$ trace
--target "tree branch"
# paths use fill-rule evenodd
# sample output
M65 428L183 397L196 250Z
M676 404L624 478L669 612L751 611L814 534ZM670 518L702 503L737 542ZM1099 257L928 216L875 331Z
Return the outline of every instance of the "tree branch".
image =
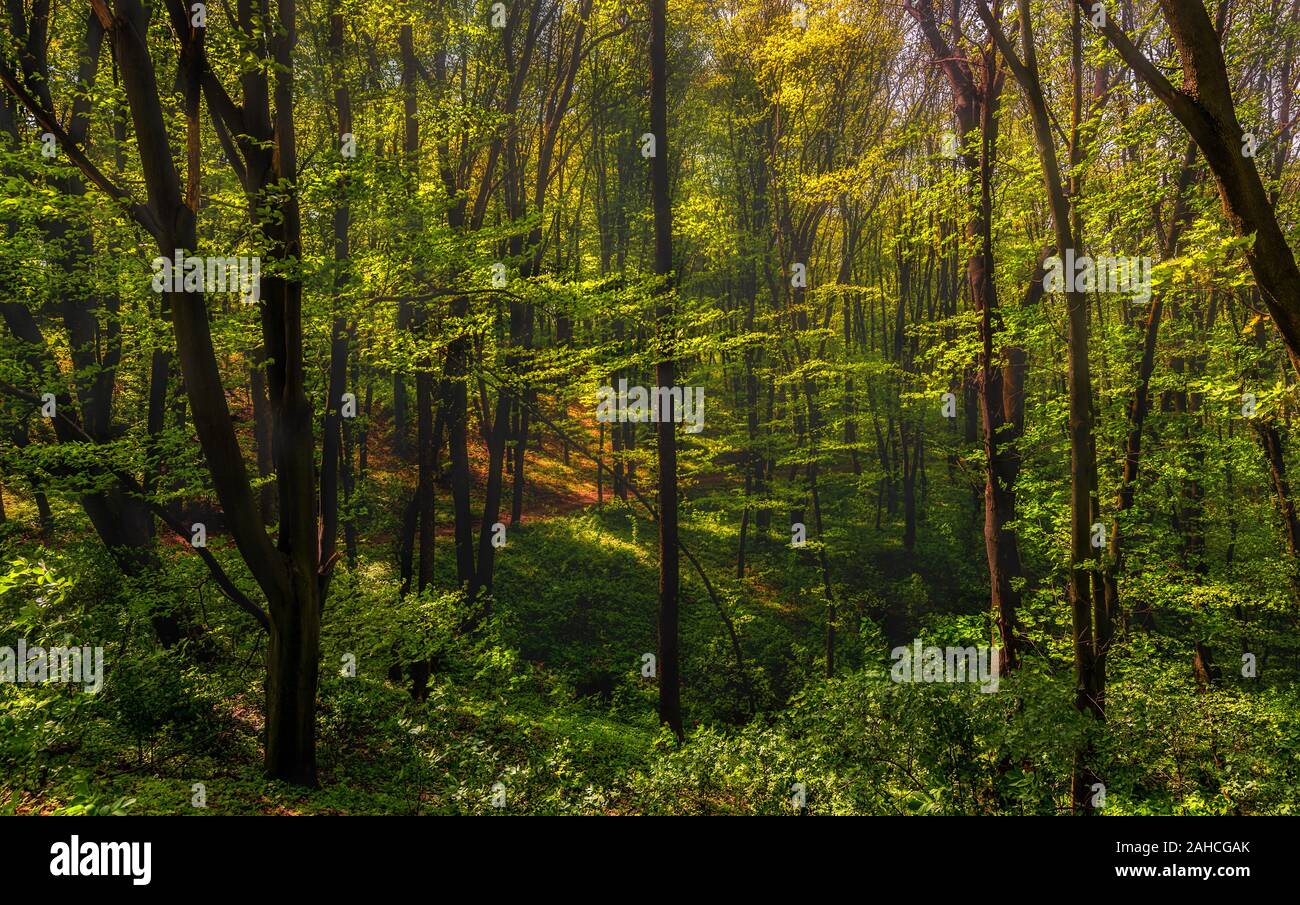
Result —
M247 597L230 579L214 556L204 547L191 547L207 565L218 586L230 600L256 620L264 630L270 632L270 623L267 614ZM141 498L154 514L177 535L188 542L191 536L190 528L171 516L164 507L154 502L132 475L108 464L107 471L120 482L126 491ZM97 445L76 420L67 416L56 407L55 417L62 423L66 431L70 431L83 441L92 445ZM0 382L0 390L10 395L39 406L42 401L38 396L6 383Z
M136 222L157 239L161 240L162 232L161 227L154 213L148 206L135 201L129 192L115 184L92 163L57 121L53 114L42 107L20 83L8 66L0 64L0 83L29 110L39 125L54 136L59 145L90 182L121 204Z

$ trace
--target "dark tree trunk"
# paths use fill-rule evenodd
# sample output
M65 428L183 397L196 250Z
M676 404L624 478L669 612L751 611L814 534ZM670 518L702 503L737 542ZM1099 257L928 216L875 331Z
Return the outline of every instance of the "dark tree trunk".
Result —
M443 402L447 412L446 420L448 432L455 541L458 585L467 588L474 582L474 546L470 494L470 473L468 455L468 404L466 380L468 345L468 337L458 337L450 344L446 363L447 377L443 383ZM468 300L462 296L452 301L453 316L464 317L468 315Z
M57 400L63 416L55 419L54 430L58 442L110 443L116 436L112 408L117 369L121 353L121 335L118 320L119 298L72 293L58 302L74 372L76 406L69 397ZM143 497L115 485L106 490L82 495L81 503L95 531L124 576L141 577L158 568L152 516ZM27 38L24 51L20 54L27 83L46 112L52 110L47 48L49 6L34 6L29 24L21 6L10 8L10 21L15 35ZM21 302L0 302L0 317L20 344L24 361L33 373L57 373L61 368L54 362L35 317ZM72 274L90 266L96 252L91 230L77 231L69 221L57 218L44 224L46 237L59 250L54 265ZM90 88L97 81L105 29L98 17L87 18L84 51L76 77L77 83ZM89 95L83 92L75 98L67 122L67 141L81 147L86 146L90 119ZM181 640L183 620L176 612L154 612L150 619L160 643L169 648ZM153 404L160 393L165 400L167 373L165 353L155 353L151 374L149 427L161 429L161 415L155 422ZM83 197L87 186L78 175L57 178L54 183L69 196ZM45 494L37 492L36 498L43 536L52 532L52 516ZM3 130L16 141L17 135L13 117L4 116ZM20 446L26 445L26 427L15 433ZM101 326L99 308L106 307L110 318ZM81 413L70 422L64 420L69 412ZM96 464L91 470L100 474L104 470Z
M1094 619L1100 615L1094 605L1092 577L1098 570L1098 551L1091 546L1091 526L1096 510L1096 465L1093 432L1094 419L1089 354L1088 298L1082 291L1067 291L1067 389L1069 401L1068 429L1071 449L1071 494L1070 563L1068 583L1074 653L1075 705L1080 710L1103 720L1104 670L1095 662L1099 653L1094 639L1109 635L1108 624L1098 625L1094 635ZM1022 57L1018 55L983 2L975 8L999 46L1023 92L1028 105L1051 212L1057 253L1063 256L1068 249L1077 249L1070 202L1062 180L1049 111L1040 80L1030 0L1018 0ZM1080 160L1079 127L1082 110L1081 22L1077 6L1072 24L1073 86L1070 155L1071 173ZM1072 799L1076 810L1087 814L1092 809L1090 749L1078 753L1072 783Z
M1021 462L1016 445L1023 431L1024 388L1026 357L1022 349L1003 346L1000 336L1003 330L995 285L992 230L992 180L998 129L997 114L1006 73L993 53L985 51L967 58L948 45L930 3L917 1L908 8L920 25L936 61L946 75L953 98L953 111L959 127L960 157L971 190L979 199L966 228L967 239L974 249L966 264L968 288L979 317L980 354L975 376L966 382L967 441L973 438L975 407L970 396L974 390L983 427L986 473L983 496L985 545L990 579L991 605L1002 650L999 666L1005 676L1018 661L1016 615L1021 601L1017 585L1022 573L1016 533L1009 526L1016 519L1016 486ZM1028 302L1036 302L1042 290L1040 270L1031 284ZM949 18L950 31L956 42L961 34L960 22Z
M344 461L341 406L347 378L350 334L342 309L342 294L348 280L351 214L345 183L341 201L335 206L333 221L334 288L336 312L331 323L331 341L320 472L320 561L329 564L336 552L339 515L340 470ZM352 130L350 95L343 73L344 16L335 8L330 17L329 53L332 73L335 81L335 107L339 147Z
M670 402L670 418L661 413L656 428L658 447L659 534L658 659L661 722L669 726L680 740L684 735L680 696L679 629L678 603L679 587L677 444ZM673 271L672 218L668 153L666 0L650 0L650 125L657 142L657 154L650 160L655 232L655 271L665 282L657 312L660 329L660 359L656 369L656 385L666 388L674 386L673 306L671 299L671 276Z
M259 491L259 508L263 524L272 526L277 518L275 481L268 480L274 473L270 408L267 399L264 351L260 348L252 355L250 381L250 392L254 423L254 441L258 474L263 481Z

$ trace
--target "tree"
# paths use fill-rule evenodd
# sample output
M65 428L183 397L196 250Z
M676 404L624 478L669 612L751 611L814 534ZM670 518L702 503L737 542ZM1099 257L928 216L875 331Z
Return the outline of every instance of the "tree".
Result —
M1098 571L1098 551L1092 542L1097 490L1097 472L1089 346L1088 302L1086 294L1072 283L1066 291L1068 310L1068 364L1071 507L1069 596L1071 610L1077 709L1104 719L1104 653L1110 639L1109 614L1105 609ZM1028 0L1018 0L1021 51L1018 55L984 0L979 0L977 11L999 47L1028 104L1052 218L1057 250L1080 249L1058 160L1056 142L1039 74L1033 21ZM1080 21L1077 11L1072 25L1073 69L1072 127L1069 165L1072 173L1080 163L1079 128L1082 111L1080 36ZM1073 778L1073 799L1076 810L1091 809L1093 777L1080 758Z
M658 665L660 697L659 717L680 740L684 734L681 707L679 631L679 550L676 418L672 395L667 393L667 412L659 410L657 422L659 569ZM655 272L661 279L660 300L656 313L661 328L658 339L660 359L656 369L656 383L660 389L674 388L672 279L673 269L673 215L670 189L667 96L668 74L666 0L650 0L650 131L656 142L656 153L651 159L651 186L654 212Z

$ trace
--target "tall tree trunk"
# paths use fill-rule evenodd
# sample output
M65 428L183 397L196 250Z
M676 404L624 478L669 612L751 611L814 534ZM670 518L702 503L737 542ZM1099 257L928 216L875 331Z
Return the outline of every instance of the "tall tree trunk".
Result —
M1022 573L1017 538L1010 526L1016 518L1016 485L1021 461L1016 445L1023 431L1023 399L1026 357L1022 349L1003 346L1000 335L1003 331L995 284L992 231L992 180L998 129L997 112L1006 75L991 48L967 57L948 45L929 0L915 0L906 6L921 27L937 65L943 69L950 86L961 146L960 157L971 191L978 199L965 231L973 249L966 266L969 293L979 315L980 354L975 378L965 382L968 441L974 427L970 390L974 387L983 427L986 480L983 494L985 547L989 571L991 605L1002 651L998 666L1003 676L1017 665L1016 614L1021 601L1017 585ZM953 4L948 25L954 41L960 40L959 6ZM1041 271L1029 288L1032 302L1041 291Z
M336 552L339 515L339 474L343 461L342 400L347 378L350 333L342 307L342 294L348 280L351 215L345 180L340 201L336 204L333 217L334 295L335 312L331 325L331 341L320 472L320 560L329 563ZM343 72L343 42L344 20L333 1L331 5L329 47L331 69L335 84L335 106L338 147L342 148L346 136L351 136L353 127L349 92Z
M273 525L277 518L276 495L274 476L271 416L267 396L264 349L260 346L251 356L250 390L254 427L254 442L258 475L262 482L259 492L259 510L264 525Z
M1108 629L1102 624L1094 636L1094 619L1102 615L1094 605L1092 577L1098 570L1097 550L1091 545L1091 526L1095 511L1096 465L1093 435L1093 408L1089 353L1088 299L1084 292L1073 289L1066 292L1068 317L1067 383L1071 456L1071 498L1069 592L1074 653L1075 705L1079 710L1104 720L1102 689L1097 684L1104 674L1097 669L1095 638ZM1027 100L1051 212L1057 252L1060 256L1077 247L1070 203L1064 188L1047 103L1041 86L1029 0L1018 0L1022 55L1018 56L984 1L975 8L997 42ZM1081 73L1081 20L1076 6L1072 26L1073 71L1072 130L1070 145L1071 173L1076 171L1080 149L1078 135L1082 104ZM1089 750L1078 754L1072 781L1072 799L1077 812L1091 812L1093 776L1087 764Z
M266 762L270 775L300 784L315 785L315 699L318 680L322 577L317 520L312 408L305 392L302 325L302 283L273 274L262 281L266 292L262 332L276 359L268 372L280 513L279 552L287 564L289 595L271 605ZM275 187L280 198L277 217L262 224L274 258L296 262L302 258L300 215L296 188L297 172L292 52L296 42L296 0L279 0L277 29L269 40L270 56L275 62L273 127L274 151L262 191Z
M677 456L675 419L670 394L667 417L660 411L656 429L658 444L659 537L658 660L661 722L669 726L680 740L684 735L680 696L679 629L679 581ZM656 382L661 389L674 386L674 335L671 275L673 270L672 217L670 189L667 102L667 41L666 0L650 0L650 130L657 140L657 153L651 160L651 181L653 200L655 244L655 273L663 279L657 314L660 330Z

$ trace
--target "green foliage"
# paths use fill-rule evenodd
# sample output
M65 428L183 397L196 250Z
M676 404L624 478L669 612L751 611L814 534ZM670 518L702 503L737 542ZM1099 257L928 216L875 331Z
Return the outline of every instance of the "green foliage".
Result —
M262 115L229 122L210 83L190 117L182 51L160 4L146 10L166 148L193 205L198 254L259 256L264 282L291 284L291 311L215 292L184 298L155 294L148 279L157 243L98 182L156 206L152 161L105 43L94 83L85 78L85 8L50 5L39 92L64 126L85 115L78 150L102 178L42 152L44 127L8 102L0 118L0 641L102 646L108 675L98 695L76 685L0 683L0 813L191 814L194 783L207 788L207 813L580 814L1059 814L1069 811L1071 773L1084 761L1107 785L1107 814L1296 814L1300 800L1298 564L1290 546L1298 384L1251 265L1260 248L1233 223L1181 126L1090 30L1082 43L1084 105L1073 123L1068 3L1032 3L1039 62L1081 252L1152 259L1152 299L1087 294L1088 355L1072 337L1065 296L1033 284L1053 232L1026 94L1008 74L992 121L971 128L943 66L989 60L971 4L916 4L967 15L938 36L960 41L943 60L896 3L809 0L803 25L785 2L671 0L668 148L673 274L660 274L644 135L648 25L642 0L511 0L512 29L494 28L482 3L344 0L301 11L289 69L272 62L223 5L209 4L204 63L235 105L255 104L257 73L283 79L271 107L291 103L297 172L249 192L236 145L287 160L284 133L259 141ZM233 596L280 616L284 601L231 531L236 522L280 557L303 539L281 512L285 454L297 451L322 476L339 463L338 556L311 575L323 594L317 705L319 789L292 788L263 778L268 636ZM703 431L678 433L684 742L659 725L657 657L659 444L652 424L596 421L599 387L653 384L662 361L706 398ZM1291 247L1300 247L1292 67L1300 20L1229 2L1223 44L1239 122L1263 141L1255 164ZM899 645L986 646L993 635L985 508L992 446L1008 454L1016 551L1020 666L990 694L969 683L894 683L889 652ZM1071 532L1095 521L1119 541L1101 555L1119 593L1102 722L1079 712L1068 578L1080 567ZM471 601L456 562L456 526L477 540L497 517L508 530L488 594ZM228 415L256 511L225 511L209 432ZM287 327L311 420L286 424L273 386L287 363L266 352ZM1153 2L1134 5L1156 68L1176 75L1182 62ZM1064 379L1074 360L1088 364L1092 442L1070 447L1081 412ZM356 405L331 450L337 353ZM503 466L501 512L484 511L490 464L523 455L522 480ZM212 349L178 346L181 310L206 324ZM413 497L432 485L432 536L412 536ZM1023 419L985 437L983 418L1023 403ZM1024 378L1014 398L980 398L998 375ZM194 392L216 378L215 411L195 412ZM357 154L342 154L343 88ZM989 161L988 215L981 214L979 160ZM1096 457L1087 513L1071 511ZM209 532L203 560L186 532L201 521ZM328 495L316 485L302 495L319 519ZM469 524L456 512L461 478L470 483ZM344 20L342 53L332 49L332 12ZM466 460L447 441L457 426L468 436ZM40 413L48 393L63 415Z

